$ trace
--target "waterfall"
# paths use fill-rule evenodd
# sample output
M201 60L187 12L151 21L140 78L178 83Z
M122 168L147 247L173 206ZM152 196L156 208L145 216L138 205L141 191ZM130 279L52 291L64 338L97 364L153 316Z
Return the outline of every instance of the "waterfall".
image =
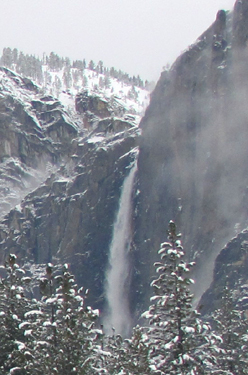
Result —
M131 225L132 203L132 193L135 174L137 170L137 165L136 162L125 179L122 188L118 210L113 229L112 241L110 246L109 257L109 266L106 275L106 281L105 290L108 306L103 323L106 332L110 334L113 327L116 333L126 337L130 331L131 327L131 316L129 308L128 294L129 284L129 254L131 239Z

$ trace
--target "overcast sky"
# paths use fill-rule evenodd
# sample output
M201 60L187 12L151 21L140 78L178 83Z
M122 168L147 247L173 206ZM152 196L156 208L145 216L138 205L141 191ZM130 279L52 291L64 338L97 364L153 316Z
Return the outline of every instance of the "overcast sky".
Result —
M172 63L179 54L198 38L197 37L215 20L216 14L219 9L229 10L233 8L235 0L0 0L1 9L0 18L0 49L7 47L16 48L26 53L42 56L43 52L49 53L52 51L64 57L68 56L71 60L85 58L87 62L91 59L96 62L102 60L106 66L123 70L132 75L140 74L142 79L157 80L163 67L168 63Z

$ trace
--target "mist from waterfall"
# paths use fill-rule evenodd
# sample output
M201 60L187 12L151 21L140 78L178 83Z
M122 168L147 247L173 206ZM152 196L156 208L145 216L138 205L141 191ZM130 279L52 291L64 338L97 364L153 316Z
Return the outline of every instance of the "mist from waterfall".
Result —
M109 266L106 275L106 281L105 290L108 307L103 321L105 333L106 332L110 334L114 327L116 334L120 334L125 337L129 334L132 325L132 321L129 306L128 296L129 286L129 253L132 236L131 224L132 208L132 198L133 184L137 167L136 162L125 179L122 188L118 210L113 229L113 234L109 254Z

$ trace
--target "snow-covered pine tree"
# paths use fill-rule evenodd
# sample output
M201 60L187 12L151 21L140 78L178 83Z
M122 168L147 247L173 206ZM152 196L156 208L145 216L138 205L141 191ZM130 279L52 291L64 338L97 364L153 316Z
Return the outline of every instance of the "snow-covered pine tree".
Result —
M113 327L113 335L106 335L102 329L98 337L99 337L98 344L96 347L94 356L95 358L93 367L97 374L125 375L129 374L125 366L127 358L127 349L126 344L121 335L119 334L116 335Z
M237 308L237 303L235 303L230 289L228 285L225 285L222 296L222 302L220 308L215 311L212 315L213 325L217 334L222 338L219 345L218 355L216 358L219 368L222 370L221 374L237 374L241 375L248 374L248 357L247 353L248 347L248 322L242 311Z
M149 365L149 339L145 328L139 326L135 326L132 335L129 339L124 339L118 333L116 336L113 328L113 336L104 336L103 341L102 350L100 351L103 365L106 374L117 375L149 375L153 374Z
M149 340L145 327L135 326L131 338L125 340L125 356L124 367L128 374L137 375L141 374L144 375L148 375L153 374L149 365Z
M95 62L94 64L93 60L90 60L88 67L88 69L94 71L95 69Z
M9 48L5 48L4 47L3 52L0 63L5 66L9 68L11 68L13 61L12 50Z
M98 356L102 362L102 373L117 375L118 374L126 374L124 365L125 349L123 343L123 339L121 335L116 335L113 328L113 335L103 335L102 344L102 348L98 352Z
M199 313L192 308L193 295L190 290L190 286L193 282L189 275L191 269L195 263L186 263L183 259L185 254L180 242L180 234L177 235L176 226L172 220L169 224L168 237L169 242L162 243L159 252L162 261L155 263L156 270L159 275L157 279L152 282L154 294L151 299L152 304L147 312L143 313L143 317L148 319L151 326L148 331L150 351L149 356L151 370L157 374L181 374L186 375L211 374L210 370L212 365L209 349L211 344L210 333L210 327L207 323L203 323L200 318Z
M103 336L101 349L98 352L98 358L101 358L102 364L101 373L113 375L149 375L151 372L148 363L148 351L149 353L148 339L147 335L144 335L142 327L136 326L130 339L123 339L120 333L116 335L113 328L113 334L109 336ZM100 362L98 359L98 365Z
M64 70L63 77L63 81L66 88L66 89L70 89L72 85L72 78L70 65L69 67L65 67Z
M24 362L27 361L30 354L28 350L26 350L26 343L28 339L25 334L25 314L33 308L33 302L26 297L25 292L31 280L30 278L26 276L25 270L19 267L16 255L10 254L1 270L2 275L0 283L0 342L1 346L0 357L0 373L5 374L12 368L16 368L21 370Z
M71 375L75 374L80 375L97 373L91 367L95 360L94 356L97 336L94 324L98 316L98 312L85 305L85 296L82 296L83 288L78 289L73 276L70 272L67 264L64 265L62 275L53 276L53 268L52 264L48 264L46 277L41 280L41 290L43 297L41 302L43 313L39 318L39 326L36 337L35 348L36 357L33 364L35 372L37 369L37 364L39 364L39 370L41 374L46 375L56 374L65 375Z

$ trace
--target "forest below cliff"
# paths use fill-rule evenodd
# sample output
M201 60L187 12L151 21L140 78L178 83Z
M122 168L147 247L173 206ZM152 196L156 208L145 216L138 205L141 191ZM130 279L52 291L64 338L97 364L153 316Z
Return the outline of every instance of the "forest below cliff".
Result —
M87 74L87 70L94 72L96 80L94 81L95 88L109 88L111 85L111 78L116 79L124 84L128 84L132 87L151 89L154 83L150 82L147 80L143 81L139 76L131 76L127 73L113 67L107 68L101 60L96 64L92 59L87 63L85 59L72 61L67 57L61 57L53 51L48 56L44 53L42 58L31 55L25 54L21 51L7 47L3 49L2 55L0 59L1 66L4 66L15 71L21 75L30 78L39 84L44 86L46 92L50 85L50 89L53 93L53 87L58 94L61 90L80 89L80 81L83 81L84 86L90 83ZM135 95L135 89L133 93L130 91L129 96Z
M14 254L9 255L4 266L1 267L0 300L0 331L1 345L0 368L2 374L20 375L37 374L44 375L59 374L63 375L82 374L136 375L141 374L189 374L248 374L247 341L248 320L246 316L235 307L227 284L223 291L223 298L221 307L212 313L208 320L202 318L198 312L192 308L193 295L190 290L190 285L194 282L190 276L190 272L195 263L187 263L184 259L185 254L175 224L171 220L168 231L168 242L162 243L159 252L161 260L154 265L159 276L150 284L153 290L150 308L141 315L141 324L134 327L128 338L115 333L114 326L111 334L105 334L105 328L101 323L101 314L87 305L87 294L91 292L77 286L67 263L60 269L50 263L44 268L44 275L37 278L28 276L28 271L20 267ZM40 297L35 299L38 289Z

